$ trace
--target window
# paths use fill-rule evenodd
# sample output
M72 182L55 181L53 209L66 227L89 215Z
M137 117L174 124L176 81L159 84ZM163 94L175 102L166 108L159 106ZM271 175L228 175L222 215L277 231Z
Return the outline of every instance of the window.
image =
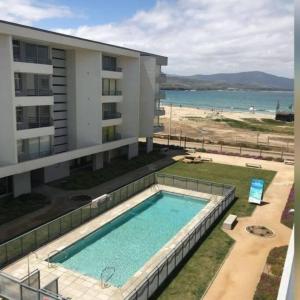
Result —
M22 123L24 121L23 114L23 107L17 107L16 110L16 117L17 123Z
M102 59L102 69L105 70L112 71L116 71L117 59L115 57L107 56L103 56Z
M25 51L26 61L29 62L36 63L37 61L37 49L36 45L30 44L25 44Z
M51 140L50 136L42 136L44 137L40 137L40 153L43 155L45 155L50 153L51 145Z
M16 40L13 40L13 53L14 61L20 61L21 59L21 48L20 41Z
M42 63L46 63L48 62L49 54L48 47L44 46L37 46L37 62Z
M117 86L117 80L115 79L103 79L102 82L102 94L105 95L118 95Z
M52 150L52 141L51 136L43 136L41 137L33 138L21 140L18 140L18 155L19 161L22 161L36 158L46 156L51 154Z
M22 88L22 78L21 73L16 73L14 74L15 90L17 92L21 92Z

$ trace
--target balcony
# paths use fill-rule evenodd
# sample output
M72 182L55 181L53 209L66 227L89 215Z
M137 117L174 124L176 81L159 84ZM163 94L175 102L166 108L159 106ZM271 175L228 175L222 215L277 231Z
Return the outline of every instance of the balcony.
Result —
M110 66L103 66L103 71L107 71L118 72L122 72L122 68L118 67Z
M166 98L166 94L165 91L160 91L156 94L155 98L156 96L156 99L165 99Z
M18 156L18 162L21 162L36 159L52 155L53 154L53 150L52 149L47 151L35 153L19 153Z
M122 96L122 91L112 90L110 91L102 91L102 95L105 96Z
M118 119L122 117L122 114L119 112L104 111L103 114L103 120Z
M27 97L34 96L53 96L53 94L52 90L48 89L23 89L21 90L16 90L15 92L15 96L18 97L24 97L29 96Z
M157 116L161 116L165 115L165 109L161 107L160 108L156 108L155 111L155 115Z
M120 140L122 139L122 135L118 133L113 134L115 135L103 137L102 142L102 143L106 143L115 141Z
M48 127L53 126L53 122L52 118L48 117L44 117L46 118L40 118L40 120L36 122L36 118L30 118L26 121L28 122L17 122L17 130L22 130L38 128Z
M165 73L161 73L159 78L159 82L162 83L166 83L167 79L167 77Z
M15 62L21 62L39 64L50 65L53 63L52 62L49 58L49 48L46 46L33 44L17 40L13 40L13 58Z
M52 65L52 60L48 58L40 57L28 57L25 56L21 57L14 57L14 61L17 62L21 62L32 63L39 64Z

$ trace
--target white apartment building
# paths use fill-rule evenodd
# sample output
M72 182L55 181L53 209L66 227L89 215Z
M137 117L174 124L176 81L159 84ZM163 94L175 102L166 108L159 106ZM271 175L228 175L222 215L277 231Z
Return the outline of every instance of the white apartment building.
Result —
M35 184L46 183L68 176L72 167L88 162L92 164L94 170L102 168L103 164L119 154L128 155L128 159L138 155L138 137L146 137L147 151L152 151L152 133L162 129L158 119L164 112L160 107L160 100L165 95L160 89L160 83L165 80L165 75L161 73L161 65L167 65L167 57L152 54L57 33L12 23L0 21L0 196L11 192L15 196L25 193L29 193Z

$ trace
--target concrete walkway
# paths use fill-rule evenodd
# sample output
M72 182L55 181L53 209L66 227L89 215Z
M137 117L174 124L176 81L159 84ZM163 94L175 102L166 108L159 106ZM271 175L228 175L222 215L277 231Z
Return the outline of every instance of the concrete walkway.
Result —
M254 294L265 264L268 253L272 248L288 244L291 232L289 228L280 223L281 215L286 203L289 193L294 181L294 167L280 163L265 161L259 161L252 159L231 157L220 155L203 154L204 157L212 157L214 162L233 165L245 166L245 162L252 163L257 163L261 164L263 169L275 170L277 173L264 195L264 201L268 203L262 206L258 206L250 217L238 218L238 223L232 231L227 230L225 231L236 241L228 257L224 263L204 298L204 300L218 300L239 299L248 300L253 299ZM249 225L263 225L275 231L276 236L272 238L263 238L254 236L247 233L245 229Z
M175 161L171 158L179 151L170 151L169 155L166 157L150 164L103 183L90 189L72 191L64 190L47 185L43 185L34 189L33 192L44 194L51 200L51 204L33 212L25 215L7 223L0 225L0 243L15 237L57 217L77 208L85 204L87 202L77 202L71 199L72 196L79 195L87 195L94 198L117 189L148 174L163 168Z

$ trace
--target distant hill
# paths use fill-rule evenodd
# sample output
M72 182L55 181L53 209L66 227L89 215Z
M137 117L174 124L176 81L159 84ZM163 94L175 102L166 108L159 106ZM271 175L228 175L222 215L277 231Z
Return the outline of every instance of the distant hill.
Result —
M289 78L281 77L266 73L258 71L254 71L250 72L230 73L222 73L210 75L194 75L190 76L170 75L167 74L167 82L161 85L163 89L181 89L185 90L187 89L204 90L227 89L242 89L265 90L293 90L294 80Z

